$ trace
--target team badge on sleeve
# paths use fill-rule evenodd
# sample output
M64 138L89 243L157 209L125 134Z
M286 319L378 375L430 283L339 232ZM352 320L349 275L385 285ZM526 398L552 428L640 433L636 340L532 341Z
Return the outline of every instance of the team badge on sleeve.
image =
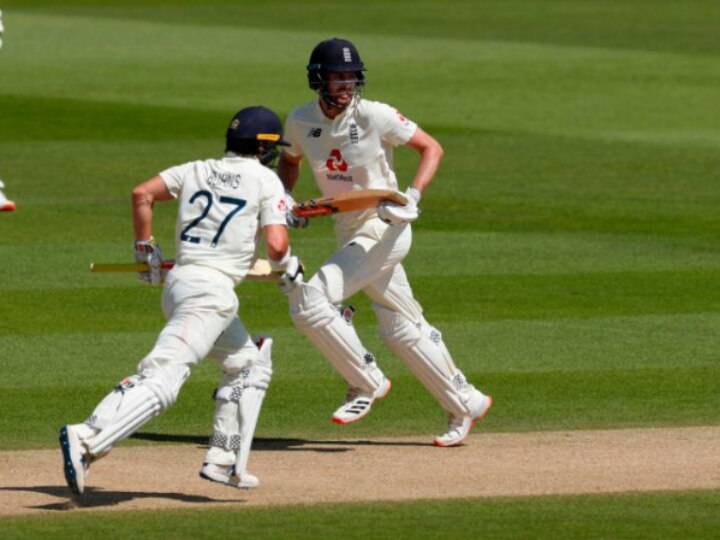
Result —
M351 305L344 305L339 308L340 313L342 317L348 325L352 325L352 319L355 312L355 308Z

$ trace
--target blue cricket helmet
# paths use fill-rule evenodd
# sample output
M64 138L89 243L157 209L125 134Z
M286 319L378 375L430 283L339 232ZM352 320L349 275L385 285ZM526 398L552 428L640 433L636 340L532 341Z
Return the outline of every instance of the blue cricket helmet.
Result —
M355 72L358 86L362 86L365 79L364 75L365 67L354 44L347 40L336 37L320 42L312 51L307 67L309 87L315 91L323 89L325 79L323 75L329 72Z
M262 106L251 106L241 110L234 115L226 132L226 150L243 155L257 155L263 164L267 165L272 162L277 155L277 146L290 146L283 138L282 124L278 116L271 110Z

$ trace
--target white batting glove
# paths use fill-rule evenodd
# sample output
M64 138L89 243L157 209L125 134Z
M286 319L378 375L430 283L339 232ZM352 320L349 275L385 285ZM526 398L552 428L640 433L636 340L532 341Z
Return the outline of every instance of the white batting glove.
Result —
M401 205L388 201L384 201L378 205L377 210L378 215L382 221L391 225L397 225L411 222L418 218L420 212L418 205L421 197L421 193L417 188L409 187L404 194L408 201L406 205Z
M164 279L164 273L162 269L162 265L163 259L160 247L152 236L146 241L135 241L134 245L135 257L136 262L141 263L145 263L150 266L150 270L146 272L138 272L137 276L139 281L150 283L152 285L161 285Z
M280 260L269 259L270 268L275 272L282 272L280 277L279 288L284 294L289 295L299 284L303 283L304 269L302 262L295 256L292 257L290 247Z
M297 204L290 192L286 190L285 194L286 208L286 222L288 227L296 229L299 228L306 228L309 224L308 218L300 217L296 216L292 211L293 207Z
M280 280L279 287L283 294L288 295L297 287L303 283L304 277L304 267L301 261L293 255L289 260L283 274L281 275Z

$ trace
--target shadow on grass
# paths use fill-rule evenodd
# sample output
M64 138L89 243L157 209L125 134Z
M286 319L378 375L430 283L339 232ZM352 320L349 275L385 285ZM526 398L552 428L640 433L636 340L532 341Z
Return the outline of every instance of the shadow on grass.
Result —
M136 499L153 498L159 498L190 503L243 503L248 499L216 499L205 496L191 495L175 492L144 492L122 491L107 491L102 489L87 487L82 497L69 494L68 488L64 486L23 486L21 487L0 487L2 491L31 492L39 493L59 497L67 497L67 501L29 507L39 510L67 511L77 508L93 508L113 506Z
M406 441L360 440L318 440L270 438L257 438L253 440L252 451L292 451L325 452L330 453L352 451L354 446L421 447L433 445L429 443ZM189 435L180 435L144 432L146 433L134 433L130 438L139 440L191 444L207 447L208 437Z

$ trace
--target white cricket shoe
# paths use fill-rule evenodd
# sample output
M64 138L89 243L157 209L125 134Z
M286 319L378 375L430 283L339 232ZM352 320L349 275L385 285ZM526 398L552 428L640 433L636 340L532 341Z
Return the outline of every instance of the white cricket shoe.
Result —
M389 393L392 383L387 377L383 377L383 380L373 394L364 394L361 390L354 388L349 388L345 398L345 403L335 411L332 417L333 422L339 424L347 424L359 420L369 413L372 405L375 400L384 398Z
M14 202L6 199L4 201L0 200L0 212L11 212L16 210L16 206Z
M493 401L491 396L487 396L476 390L473 390L473 394L468 403L472 414L461 417L449 416L448 431L444 434L435 438L434 445L440 447L452 447L461 445L463 441L477 421L486 415L492 405Z
M16 211L16 206L14 202L7 199L3 192L4 187L4 183L0 179L0 212L9 211Z
M16 204L12 201L7 199L0 189L0 212L11 212L16 210Z
M208 463L204 463L202 468L199 474L201 478L229 486L241 489L252 489L258 487L260 483L259 479L246 471L238 477L235 473L235 466L220 465Z
M65 425L60 429L59 439L63 456L63 463L65 479L70 490L77 495L83 494L85 485L85 479L90 464L90 460L82 443L76 427L71 425Z

